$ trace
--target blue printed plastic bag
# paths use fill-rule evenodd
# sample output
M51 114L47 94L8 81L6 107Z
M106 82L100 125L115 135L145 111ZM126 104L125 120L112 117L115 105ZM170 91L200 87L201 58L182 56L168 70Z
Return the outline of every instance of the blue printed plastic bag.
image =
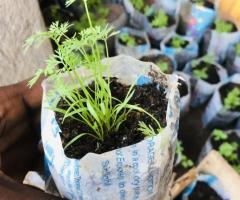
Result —
M52 177L61 196L73 200L117 200L128 199L151 200L165 199L170 200L170 184L178 125L179 115L179 94L177 88L177 77L163 74L159 70L155 65L148 63L139 61L129 56L119 56L107 59L103 59L103 63L110 66L110 72L113 77L117 77L121 83L130 85L136 79L138 84L148 83L153 80L159 83L160 86L165 88L168 100L168 104L166 117L167 125L161 134L151 138L146 139L136 144L101 154L89 153L79 160L75 159L71 159L65 156L60 137L60 130L56 121L54 112L48 109L49 101L47 97L48 92L51 91L52 85L51 80L45 80L43 84L44 93L43 95L42 118L41 124L42 132L42 142L48 167ZM78 72L86 76L90 73L82 68ZM67 74L63 75L65 82L69 82L69 77Z

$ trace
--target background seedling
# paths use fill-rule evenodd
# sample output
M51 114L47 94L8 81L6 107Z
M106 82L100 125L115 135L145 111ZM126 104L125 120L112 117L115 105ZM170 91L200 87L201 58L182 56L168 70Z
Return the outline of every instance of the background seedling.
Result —
M160 69L162 72L167 72L168 68L168 63L160 60L160 62L159 60L156 64Z
M119 38L122 42L128 44L126 45L132 47L136 46L136 43L135 38L127 33L121 33L119 36Z
M190 159L185 155L184 155L183 151L184 153L184 147L183 149L182 142L178 140L177 139L176 148L176 153L181 159L181 166L184 168L189 168L193 166L194 164L192 160Z
M154 18L151 23L152 26L158 28L162 28L167 26L168 24L168 19L169 21L167 14L163 11L159 11L155 14Z
M240 56L240 43L238 43L235 47L235 51L237 56Z
M235 109L240 106L240 88L235 88L233 89L229 92L227 96L224 100L224 106L227 110L231 110Z
M232 32L234 27L233 24L232 24L228 22L226 22L220 19L216 19L215 22L215 28L216 26L215 30L220 33L227 33Z
M174 36L171 40L171 46L177 49L182 48L182 46L183 46L188 42L178 36Z

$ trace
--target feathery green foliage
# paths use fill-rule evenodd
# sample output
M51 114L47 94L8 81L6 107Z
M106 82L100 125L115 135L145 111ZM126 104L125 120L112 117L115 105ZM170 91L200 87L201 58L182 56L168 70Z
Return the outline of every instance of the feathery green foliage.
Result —
M212 136L215 141L217 141L226 140L228 137L226 133L221 130L217 129L216 129L212 132Z
M141 11L144 7L144 0L130 0L133 5L137 10Z
M228 22L226 22L220 19L216 19L215 22L215 28L216 26L215 30L220 33L227 33L232 32L234 27L233 24L232 24Z
M224 100L224 107L228 110L235 109L240 106L240 88L235 88L233 89L229 92L227 96Z
M55 53L47 60L45 68L37 71L34 78L29 81L29 86L32 87L41 75L49 76L53 83L53 90L51 93L56 100L56 92L68 104L68 108L65 110L57 107L57 102L54 102L49 108L64 115L63 122L67 118L71 118L80 122L88 126L91 131L87 133L81 133L66 144L65 149L78 140L85 136L90 136L94 139L101 141L105 139L108 134L117 132L121 125L127 118L128 115L132 110L144 113L152 118L160 131L161 127L159 122L149 113L137 105L128 104L134 93L133 87L134 83L131 86L123 102L111 96L109 66L103 65L101 61L102 57L101 50L98 43L101 42L105 45L106 53L106 57L109 57L107 43L107 39L112 36L117 34L110 26L93 26L87 6L87 0L83 0L85 6L88 23L90 28L84 29L70 38L66 35L70 26L68 23L60 24L56 22L52 24L47 32L38 33L31 37L26 42L26 48L37 42L37 45L47 38L53 40L57 47ZM80 66L87 69L90 73L88 77L82 75L76 71ZM68 74L71 82L66 84L62 75L64 72ZM140 132L148 133L146 127L140 126ZM88 87L92 79L94 88ZM66 5L70 5L73 1L68 1ZM118 103L113 105L113 100ZM81 87L81 93L78 92Z
M168 15L163 11L161 11L163 10L159 11L155 14L154 18L151 23L152 26L156 28L162 28L167 26L168 22L169 18L168 20Z

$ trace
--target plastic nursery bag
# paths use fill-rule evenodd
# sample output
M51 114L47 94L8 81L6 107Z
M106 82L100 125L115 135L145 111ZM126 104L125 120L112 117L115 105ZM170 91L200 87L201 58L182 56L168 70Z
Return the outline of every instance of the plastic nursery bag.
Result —
M192 3L188 1L183 2L181 5L180 12L180 19L179 17L180 25L180 30L183 30L185 35L192 37L197 41L199 41L202 37L206 31L212 24L214 20L216 15L216 11L212 9Z
M170 1L162 0L155 1L152 6L155 9L152 11L164 10L174 22L171 26L163 28L153 28L148 19L144 14L135 9L130 0L123 0L124 5L126 10L130 15L130 24L134 27L136 28L145 30L154 41L159 41L161 40L171 32L173 32L176 28L177 20L178 22L177 15L179 5L179 1L173 0Z
M223 63L226 57L228 49L233 45L240 41L240 32L226 33L220 33L214 30L207 30L204 36L203 49L206 54L214 54L215 58L216 56L216 61L220 63Z
M137 82L139 84L147 83L152 80L156 81L160 80L160 87L166 88L166 93L168 100L168 104L166 117L167 125L161 134L151 138L146 139L136 144L101 154L89 153L79 160L75 159L71 159L65 156L60 137L60 130L55 118L54 112L46 108L49 104L46 96L52 87L50 79L43 82L43 100L41 125L42 131L42 139L46 160L53 179L61 196L73 200L83 199L86 200L120 200L125 199L154 200L163 199L170 200L169 194L172 169L178 125L179 115L179 94L177 88L177 78L172 75L164 75L156 66L151 63L142 62L128 56L122 55L103 60L103 63L110 66L110 72L113 77L117 77L121 83L130 85L139 78ZM90 74L81 67L78 72L84 75ZM66 73L64 76L66 82L71 80Z
M205 103L211 96L222 82L226 80L227 76L227 71L220 65L216 63L212 63L216 66L217 71L216 69L219 78L219 82L215 84L212 84L204 80L197 78L193 76L192 71L191 63L192 62L188 63L187 64L183 70L184 73L191 75L191 82L193 89L191 100L191 106L193 107L197 107ZM202 58L198 59L201 60Z
M180 70L185 66L185 64L198 56L198 52L199 48L198 45L192 38L184 36L177 35L176 33L171 33L161 42L160 47L161 51L165 54L175 59L177 64L177 69ZM170 40L170 39L175 36L177 36L182 38L189 42L189 43L185 48L181 48L177 49L166 45Z
M186 188L182 195L182 200L188 200L189 198L189 197L194 190L196 186L197 182L203 182L205 183L211 188L224 200L230 200L230 196L225 192L223 187L219 180L218 181L217 177L210 175L206 175L202 174L197 177L197 178L191 185Z
M218 86L218 88L214 93L204 112L202 117L202 121L204 126L219 128L224 127L231 123L232 122L236 119L240 117L240 112L227 110L225 109L221 99L221 96L219 90L221 87L222 86L228 83L231 83L240 84L240 74L236 74L225 80L222 84Z
M139 58L140 57L149 51L151 47L150 48L150 43L148 38L146 32L133 29L127 27L123 27L125 28L120 29L120 33L119 36L122 33L128 33L133 36L136 36L144 40L147 43L135 46L130 46L124 45L119 41L119 37L117 35L115 38L115 44L116 54L118 55L123 54L131 56L135 58Z
M240 73L240 56L237 55L235 51L235 45L232 45L229 49L227 54L226 65L227 70L230 75L237 73Z

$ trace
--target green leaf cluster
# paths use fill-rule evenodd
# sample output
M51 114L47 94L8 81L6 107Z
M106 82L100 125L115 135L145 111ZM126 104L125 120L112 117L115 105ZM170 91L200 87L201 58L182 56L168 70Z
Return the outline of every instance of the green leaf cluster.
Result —
M128 33L120 33L119 36L119 38L122 42L128 44L126 45L132 47L136 46L136 43L135 38Z
M208 54L206 55L200 59L194 60L191 62L191 66L193 70L193 75L198 78L203 80L208 78L208 72L207 74L208 68L212 65L210 64L214 63L215 59L214 55L210 54ZM197 69L197 67L201 64L199 63L203 62L207 64L208 65L206 65L200 69Z
M215 28L216 26L215 30L220 33L227 33L232 32L234 27L233 24L232 24L228 22L226 22L220 19L216 19L215 22Z
M186 44L187 41L178 36L174 36L173 38L172 36L171 42L171 46L177 49L183 48L181 47Z
M55 111L63 114L63 119L62 123L68 118L78 121L89 127L89 132L80 133L74 138L66 144L65 149L75 142L83 137L88 136L101 142L105 139L107 135L117 132L121 125L127 118L130 112L134 110L150 116L157 126L157 133L161 130L161 126L157 120L149 113L137 105L133 105L128 103L134 94L134 82L131 86L125 98L121 101L112 96L110 86L110 79L109 66L101 64L102 54L99 42L103 43L106 50L106 57L109 57L107 43L108 38L117 34L110 26L93 26L87 5L87 0L83 0L89 24L89 28L84 29L70 38L66 35L70 26L68 23L61 24L57 21L51 25L48 31L44 32L40 32L30 37L26 42L26 49L35 43L40 44L44 39L48 38L52 40L58 48L53 53L46 62L46 67L37 71L33 79L29 81L29 86L32 87L41 75L48 76L53 84L53 89L49 94L48 99L55 99L49 108ZM69 106L65 109L57 107L58 99L56 99L56 92L65 102ZM139 125L140 133L149 136L151 133L149 132L150 126ZM87 76L77 72L78 67L86 68L91 73ZM62 73L68 73L71 82L66 83ZM90 88L91 80L95 88ZM69 6L72 1L68 1L67 4ZM118 103L113 104L113 100ZM80 87L81 93L78 92Z
M192 167L194 165L193 161L186 156L183 152L184 152L184 149L182 145L182 141L178 140L177 139L176 148L176 153L181 159L181 166L186 169Z
M142 11L144 8L144 4L145 6L144 0L130 0L134 7L135 8L140 11Z
M204 6L205 0L195 0L194 2L198 5L200 6Z
M213 140L218 141L216 142L221 142L221 144L218 149L219 153L229 162L230 162L235 170L239 173L240 173L240 160L238 156L238 152L239 144L236 142L229 142L227 141L228 137L228 134L221 130L217 129L215 129L212 133Z
M227 96L224 100L224 107L228 110L235 109L240 106L240 88L236 87L230 91Z
M158 11L155 15L151 23L152 26L156 28L162 28L167 26L168 24L168 19L169 21L168 16L164 11Z
M156 64L160 69L162 72L167 72L168 68L168 63L160 60L160 62L159 60Z

